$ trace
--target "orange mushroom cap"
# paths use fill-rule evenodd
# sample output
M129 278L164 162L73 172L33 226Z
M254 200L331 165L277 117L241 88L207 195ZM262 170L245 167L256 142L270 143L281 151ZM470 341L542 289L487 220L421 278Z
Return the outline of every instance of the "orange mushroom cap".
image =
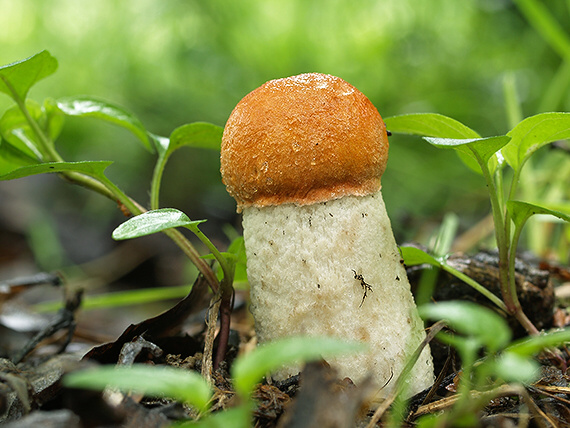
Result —
M362 196L378 191L388 156L388 141L385 124L377 110L367 97L351 85L338 77L316 73L309 73L267 82L244 97L233 110L224 129L221 150L221 175L229 193L236 199L239 211L248 206L258 207L288 203L304 205L335 199L348 195Z

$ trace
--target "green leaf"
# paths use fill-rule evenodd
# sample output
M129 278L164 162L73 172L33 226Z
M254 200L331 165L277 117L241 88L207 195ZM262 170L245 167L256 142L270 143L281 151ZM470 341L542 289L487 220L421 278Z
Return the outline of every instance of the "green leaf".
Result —
M197 421L192 421L172 424L171 428L250 428L254 426L253 421L251 403L246 403L235 407L227 408L222 411L214 412Z
M197 229L197 225L204 222L205 220L192 221L182 212L178 210L169 208L149 211L134 217L123 223L113 231L112 236L114 240L122 240L145 236L155 233L161 232L167 229L179 227L186 227L192 230Z
M479 305L470 302L448 301L435 304L424 305L418 308L419 312L422 317L436 320L446 320L449 326L457 332L476 339L480 344L486 346L491 352L495 352L507 345L511 338L511 332L505 320L496 313L489 309Z
M163 287L139 289L115 292L93 295L87 295L83 298L81 306L82 311L104 308L121 307L146 304L163 300L184 298L193 286L187 284L182 286ZM34 310L40 312L51 312L59 310L62 306L61 298L60 300L42 302L34 305Z
M20 167L24 166L33 165L38 163L37 159L18 149L13 146L6 141L0 139L0 176L4 175Z
M67 116L90 117L95 118L125 128L134 134L143 144L146 149L153 154L154 147L150 140L149 136L141 121L135 116L123 108L98 99L83 96L81 97L71 97L57 100L57 105Z
M404 261L407 266L414 266L424 264L428 264L437 267L442 267L442 263L424 251L418 248L414 247L400 247L400 252Z
M441 138L466 139L473 139L480 138L479 134L459 121L443 115L432 113L420 113L418 114L409 114L390 117L384 120L388 130L393 133L400 133Z
M167 367L140 365L136 364L130 367L101 366L97 368L74 372L66 375L63 380L65 386L72 388L85 388L97 390L102 390L107 387L111 387L126 391L132 390L149 395L171 397L196 407L200 412L208 409L212 392L209 386L198 373L186 370Z
M49 52L44 50L26 59L0 67L0 91L8 95L13 99L23 101L27 96L27 94L31 87L40 80L52 74L56 71L58 65L56 59L49 54Z
M510 143L502 150L504 156L508 163L514 170L518 170L534 152L545 145L558 140L570 138L570 113L542 113L525 119L516 126L507 134L511 139Z
M28 156L37 160L42 160L42 155L37 148L36 135L30 126L24 115L18 106L13 106L5 111L0 120L0 133L5 140L18 150L24 153ZM26 100L26 107L32 119L39 123L42 119L43 113L42 108L38 103L32 100Z
M81 173L93 177L105 179L104 172L107 167L114 162L109 161L86 161L82 162L56 162L44 163L22 167L0 176L0 181L4 181L21 178L44 173L55 173L72 171Z
M155 209L159 208L159 196L161 183L164 170L169 158L173 152L182 147L186 147L210 149L219 151L221 146L221 140L223 132L223 128L212 124L200 122L187 124L175 129L171 134L169 139L155 135L152 135L156 148L159 154L154 170L151 185L151 208Z
M52 142L56 140L59 136L63 127L65 121L65 117L63 113L59 108L56 101L50 98L44 100L42 109L43 113L42 120L40 121L40 125L46 134Z
M558 347L570 342L570 328L563 330L527 337L514 342L506 349L507 351L518 355L527 357L534 356L541 352L543 350L550 347Z
M522 227L527 220L533 215L538 214L545 214L557 217L567 222L570 222L570 215L544 207L520 201L507 201L507 209L517 228Z
M290 337L260 345L249 354L239 357L234 364L232 370L234 385L237 393L243 398L248 397L256 385L266 374L289 364L295 364L338 355L365 351L366 345L356 342L348 342L338 339L326 337Z
M38 148L42 146L38 144L38 138L36 133L31 127L26 117L18 105L7 109L0 119L0 133L4 139L10 143L13 147L24 153L28 156L37 160L41 160L44 157ZM36 122L49 140L49 144L53 145L53 142L59 135L63 126L64 120L63 114L51 99L45 99L43 106L28 98L25 103L27 111L32 120Z
M461 280L486 297L501 309L506 310L504 302L476 281L462 272L449 265L447 261L447 255L443 255L437 258L435 258L429 254L418 248L412 247L400 247L400 252L407 266L412 266L424 264L428 264L443 269Z
M494 374L506 382L514 382L529 383L536 379L540 370L540 365L535 361L530 358L524 357L511 352L504 352L494 361L492 363Z
M493 137L470 139L458 139L438 138L424 137L424 139L434 146L441 148L453 149L457 151L461 158L468 167L474 171L481 174L482 170L479 161L489 167L489 171L493 173L497 166L496 157L492 156L510 141L510 137L506 136L497 136ZM492 157L495 162L489 162Z
M167 154L169 155L176 150L182 147L188 147L209 149L213 150L220 151L223 128L209 123L201 122L195 122L178 127L171 133L167 149Z

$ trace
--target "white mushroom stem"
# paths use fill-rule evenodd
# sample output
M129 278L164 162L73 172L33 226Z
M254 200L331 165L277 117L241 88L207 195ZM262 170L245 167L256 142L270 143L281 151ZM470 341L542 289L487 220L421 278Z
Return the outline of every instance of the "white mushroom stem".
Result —
M369 345L369 352L328 362L338 369L341 377L347 376L357 383L370 374L381 388L376 399L386 397L394 388L395 382L407 360L425 337L423 324L417 312L404 267L393 234L380 191L366 196L349 196L327 202L305 205L286 204L260 208L247 206L243 211L244 236L248 261L247 270L251 288L251 310L255 319L258 338L261 342L292 335L326 335L365 342ZM409 395L416 393L433 384L433 367L429 348L425 348L411 374L409 381ZM280 373L282 377L299 372L297 367Z

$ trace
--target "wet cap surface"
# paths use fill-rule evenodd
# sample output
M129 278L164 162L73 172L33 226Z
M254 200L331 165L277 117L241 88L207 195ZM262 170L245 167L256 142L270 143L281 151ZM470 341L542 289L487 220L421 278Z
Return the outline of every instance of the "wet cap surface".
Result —
M380 189L380 177L384 171L388 153L388 144L385 126L379 113L365 95L340 78L323 74L311 73L270 81L248 94L238 103L227 122L223 136L221 154L221 174L228 191L237 201L239 210L248 206L262 206L292 203L303 205L326 201L348 195L367 195Z

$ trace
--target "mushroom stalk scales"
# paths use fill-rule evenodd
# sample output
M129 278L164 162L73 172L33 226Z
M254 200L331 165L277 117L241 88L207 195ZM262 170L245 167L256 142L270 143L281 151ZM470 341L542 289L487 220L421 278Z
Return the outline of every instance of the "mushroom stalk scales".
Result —
M378 385L387 385L383 393L390 391L396 374L401 372L407 358L424 339L423 324L417 313L403 264L393 236L381 194L377 192L366 196L351 196L340 199L303 206L288 204L263 208L249 207L243 211L244 236L248 262L248 275L251 287L251 310L255 320L258 339L263 342L295 334L326 335L365 342L369 345L370 352L329 362L338 368L341 377L347 376L357 383L373 372ZM429 349L421 354L409 381L417 392L431 384L433 371ZM297 368L289 368L277 375L282 377L299 372Z

